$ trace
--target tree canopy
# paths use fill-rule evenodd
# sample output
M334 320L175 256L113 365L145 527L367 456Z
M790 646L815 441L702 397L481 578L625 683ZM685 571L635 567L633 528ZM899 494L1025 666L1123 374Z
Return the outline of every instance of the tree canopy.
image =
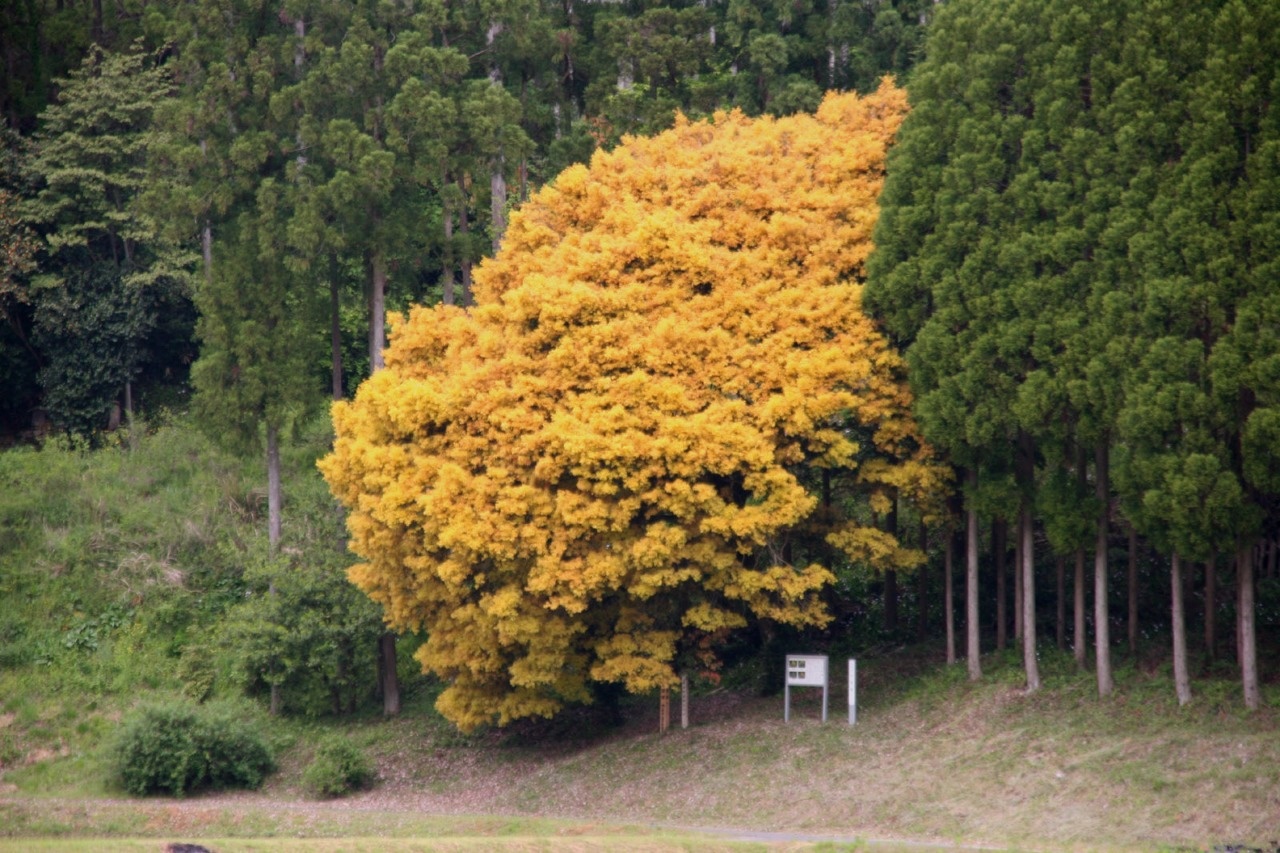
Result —
M437 705L462 728L554 712L566 701L588 701L591 681L619 682L632 692L676 684L683 668L715 666L716 641L755 618L822 626L829 618L819 596L835 560L908 568L923 557L874 524L897 494L925 503L945 490L944 475L916 434L902 363L860 309L861 271L869 249L886 150L905 112L905 93L886 82L873 96L829 95L816 114L753 121L736 112L624 144L566 172L513 215L501 254L477 270L475 309L419 308L395 321L385 369L363 384L354 402L335 405L336 448L320 467L348 511L353 549L366 560L350 572L398 628L426 630L420 662L451 682Z

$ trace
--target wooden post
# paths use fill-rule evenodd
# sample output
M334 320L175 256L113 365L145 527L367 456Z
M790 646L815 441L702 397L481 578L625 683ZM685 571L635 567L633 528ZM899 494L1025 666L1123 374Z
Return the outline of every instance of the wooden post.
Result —
M660 690L659 728L660 734L665 734L669 728L670 720L670 703L669 688L663 686Z
M689 726L689 706L690 702L689 693L689 678L687 674L681 674L681 719L682 729L687 729Z

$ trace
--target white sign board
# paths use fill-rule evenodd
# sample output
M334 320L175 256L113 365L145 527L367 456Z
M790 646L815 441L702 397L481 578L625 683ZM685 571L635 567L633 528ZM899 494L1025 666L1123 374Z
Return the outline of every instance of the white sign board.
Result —
M786 660L786 676L787 684L791 686L825 686L827 682L827 668L828 658L824 655L787 655Z
M789 722L790 710L790 692L792 687L819 687L823 690L822 711L822 721L826 722L828 707L828 658L824 655L786 655L784 698L784 722Z

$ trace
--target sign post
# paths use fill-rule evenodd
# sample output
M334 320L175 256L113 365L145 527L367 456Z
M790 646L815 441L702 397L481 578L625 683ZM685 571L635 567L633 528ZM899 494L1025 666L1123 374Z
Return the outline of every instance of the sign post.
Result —
M856 681L857 664L856 659L848 659L848 721L851 726L856 723L856 698L857 694Z
M826 723L828 711L828 659L826 655L786 655L786 664L784 698L784 722L789 722L790 712L790 690L794 686L821 687L823 692L822 705L822 721Z

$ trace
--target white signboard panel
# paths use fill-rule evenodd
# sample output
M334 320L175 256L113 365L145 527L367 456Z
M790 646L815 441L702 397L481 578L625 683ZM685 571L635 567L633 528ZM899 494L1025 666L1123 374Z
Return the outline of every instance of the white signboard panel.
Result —
M788 655L786 659L786 674L787 684L793 686L812 686L819 687L827 684L827 668L828 658L824 655Z
M790 712L790 692L793 687L820 687L823 693L822 704L822 721L826 722L828 707L828 658L824 655L786 655L786 670L784 674L785 685L784 690L784 721L789 722Z

